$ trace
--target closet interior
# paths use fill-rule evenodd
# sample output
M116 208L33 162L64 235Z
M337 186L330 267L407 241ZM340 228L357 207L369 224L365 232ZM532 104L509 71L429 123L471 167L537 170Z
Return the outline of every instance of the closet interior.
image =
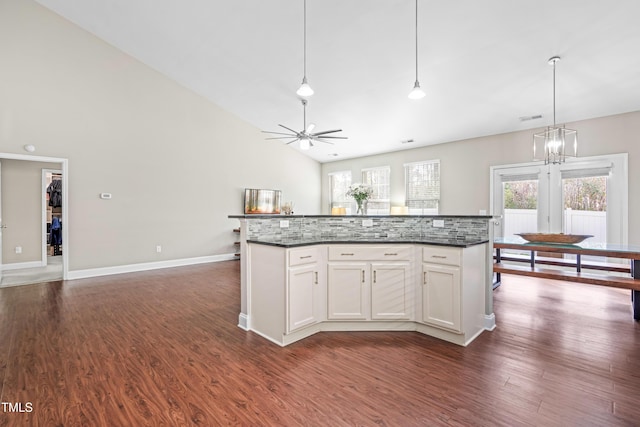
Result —
M47 231L47 256L58 256L62 255L62 180L62 175L58 173L47 173L46 178L47 182L46 197L47 211L46 209Z

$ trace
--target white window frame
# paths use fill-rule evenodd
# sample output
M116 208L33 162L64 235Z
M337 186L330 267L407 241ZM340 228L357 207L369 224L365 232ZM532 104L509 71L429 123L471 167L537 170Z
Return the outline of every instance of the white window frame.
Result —
M405 187L405 206L408 206L408 213L418 215L438 215L439 211L441 191L441 176L440 159L435 159L433 160L429 160L407 163L404 164ZM438 193L437 198L431 199L419 199L416 201L436 201L436 208L412 208L409 206L410 202L409 197L409 168L415 166L429 165L432 164L438 164Z
M330 189L329 196L329 212L331 212L333 207L344 207L346 210L346 214L350 215L355 212L354 207L354 200L346 196L346 192L351 184L353 183L352 174L351 170L344 170L342 171L337 171L328 173L329 179L329 185ZM334 182L334 175L346 175L348 174L349 178L349 183L346 187L342 198L334 199L334 190L333 186Z
M389 215L390 213L391 178L391 170L390 166L383 166L379 167L376 167L361 169L362 184L371 186L373 189L374 194L368 201L367 214L372 215ZM388 177L387 190L388 198L383 198L377 197L378 193L378 187L372 186L369 181L365 178L368 173L374 171L385 171ZM383 207L374 208L373 204L382 204Z

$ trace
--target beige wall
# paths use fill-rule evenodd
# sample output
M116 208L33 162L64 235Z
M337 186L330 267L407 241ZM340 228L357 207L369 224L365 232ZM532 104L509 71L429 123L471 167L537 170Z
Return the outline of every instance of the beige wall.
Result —
M2 202L2 222L7 228L2 231L2 264L33 262L42 261L42 169L60 169L60 164L34 162L14 160L0 159L1 181L0 191ZM15 246L19 246L23 249L21 254L15 254Z
M532 137L534 130L524 131L472 139L378 155L322 164L322 211L328 213L330 187L327 173L338 171L351 170L353 182L361 182L361 169L378 166L391 166L391 205L404 205L404 163L435 159L441 159L441 214L478 214L481 209L490 212L489 199L489 166L532 162ZM636 183L640 182L640 112L629 113L566 124L568 128L579 130L579 156L593 156L607 154L628 153L629 181L629 244L640 244L640 224L633 219L640 216L640 194L636 189Z
M243 187L281 189L285 200L295 201L296 213L317 213L320 209L321 166L289 147L264 140L260 131L30 0L3 0L0 6L0 152L25 154L23 144L35 144L37 155L69 159L69 269L76 270L233 253L235 237L231 230L239 224L226 215L241 213ZM97 196L102 192L112 193L112 200L102 200ZM156 254L156 245L163 245L162 254Z

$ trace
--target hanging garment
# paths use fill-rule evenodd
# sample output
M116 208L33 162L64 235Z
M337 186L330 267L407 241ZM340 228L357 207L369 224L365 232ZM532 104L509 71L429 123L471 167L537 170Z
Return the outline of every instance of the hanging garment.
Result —
M61 231L62 225L58 217L54 217L51 224L50 241L50 245L58 246L62 244L62 235Z
M62 181L59 179L54 179L47 188L47 192L49 196L49 206L54 207L62 207Z

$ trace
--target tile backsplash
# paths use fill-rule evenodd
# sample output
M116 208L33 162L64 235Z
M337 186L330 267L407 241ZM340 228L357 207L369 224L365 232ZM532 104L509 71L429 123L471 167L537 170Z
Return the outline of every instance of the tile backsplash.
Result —
M296 216L288 217L279 216L272 218L247 218L247 239L267 238L271 239L348 238L354 238L407 239L432 237L464 240L489 239L489 217L440 216L434 217L406 216L361 217L353 216L328 216L300 217ZM444 227L433 227L434 220L443 221ZM363 226L363 220L369 220L373 222L373 226ZM289 227L281 228L281 220L287 220Z

